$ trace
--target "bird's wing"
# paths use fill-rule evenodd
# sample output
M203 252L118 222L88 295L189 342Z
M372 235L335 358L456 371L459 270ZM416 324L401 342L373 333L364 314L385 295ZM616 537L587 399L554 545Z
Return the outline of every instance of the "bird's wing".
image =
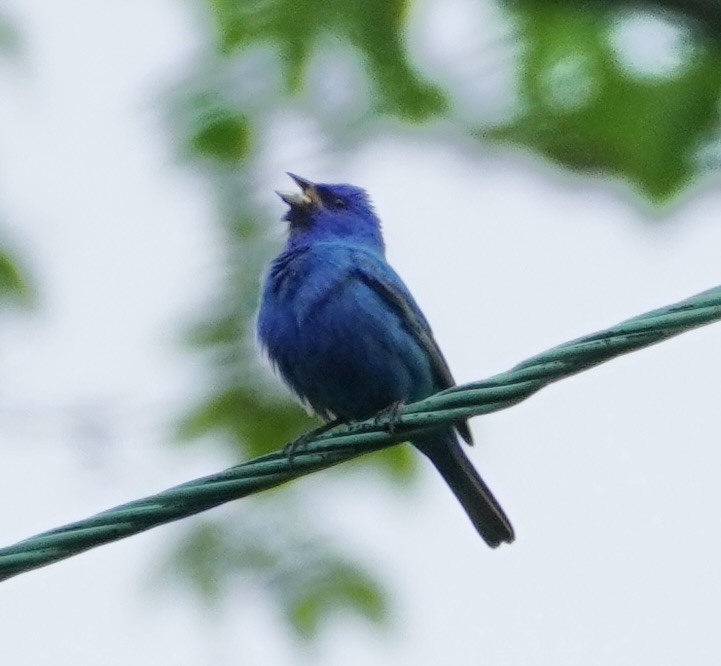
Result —
M355 269L356 276L394 311L414 338L425 352L430 361L438 386L439 390L454 386L455 382L448 365L434 337L428 322L407 288L401 279L389 265L375 256L364 251L359 251L356 256ZM454 424L462 438L469 444L473 443L471 434L466 421L459 421Z

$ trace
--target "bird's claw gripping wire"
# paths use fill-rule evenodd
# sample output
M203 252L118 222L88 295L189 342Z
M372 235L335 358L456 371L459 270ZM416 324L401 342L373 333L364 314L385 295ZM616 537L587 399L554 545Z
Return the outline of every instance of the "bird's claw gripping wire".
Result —
M298 452L304 450L308 445L311 440L331 430L336 427L345 423L342 419L336 418L301 435L284 446L283 453L287 456L289 463L292 463L294 455Z
M399 413L400 409L406 404L402 401L395 401L385 408L378 412L374 418L374 424L379 425L384 418L387 418L387 422L386 426L387 430L390 434L394 434L400 422Z

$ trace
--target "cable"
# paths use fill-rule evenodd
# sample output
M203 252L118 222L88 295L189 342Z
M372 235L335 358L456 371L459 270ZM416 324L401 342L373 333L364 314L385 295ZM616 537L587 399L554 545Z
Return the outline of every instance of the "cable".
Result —
M721 319L721 290L720 286L675 304L640 315L610 328L557 346L519 364L510 370L485 380L451 388L418 402L402 407L397 414L334 428L328 432L310 434L289 453L284 449L254 459L216 474L190 481L157 494L121 505L86 519L45 532L0 550L0 581L72 556L87 550L273 487L297 478L409 439L418 433L459 419L505 409L523 400L549 384L619 356L651 345L689 330Z

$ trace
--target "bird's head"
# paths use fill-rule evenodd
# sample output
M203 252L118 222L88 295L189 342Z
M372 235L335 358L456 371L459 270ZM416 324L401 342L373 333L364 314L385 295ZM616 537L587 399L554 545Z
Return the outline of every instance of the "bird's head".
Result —
M281 199L291 207L284 217L289 223L290 243L294 245L309 244L316 242L334 240L356 243L383 253L384 249L379 220L374 211L366 191L361 188L346 184L331 184L315 183L290 173L288 174L300 188L300 193L277 192Z

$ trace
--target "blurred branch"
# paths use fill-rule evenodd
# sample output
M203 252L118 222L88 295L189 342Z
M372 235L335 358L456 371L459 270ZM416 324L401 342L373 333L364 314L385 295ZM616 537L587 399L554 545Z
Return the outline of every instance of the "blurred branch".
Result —
M616 4L633 9L645 7L651 10L656 9L673 13L687 18L691 20L710 37L717 40L721 40L721 2L717 0L635 0L631 2L627 0L615 0ZM608 0L602 0L601 4L608 5Z
M646 347L696 327L721 319L721 285L673 305L646 313L606 330L586 336L553 348L487 380L452 388L401 409L391 424L386 417L340 427L327 434L310 437L291 458L283 449L221 472L174 487L158 494L119 506L84 520L43 533L0 551L0 580L64 559L84 551L276 486L299 477L412 438L418 434L458 420L507 408L527 398L549 384L626 353Z
M710 38L721 40L721 2L717 0L565 0L561 3L556 0L531 0L531 4L535 4L539 6L562 5L581 7L586 5L603 10L616 9L637 11L641 10L667 12L691 20L695 26L707 33ZM505 0L505 4L513 7L518 0ZM521 0L525 3L529 0Z

